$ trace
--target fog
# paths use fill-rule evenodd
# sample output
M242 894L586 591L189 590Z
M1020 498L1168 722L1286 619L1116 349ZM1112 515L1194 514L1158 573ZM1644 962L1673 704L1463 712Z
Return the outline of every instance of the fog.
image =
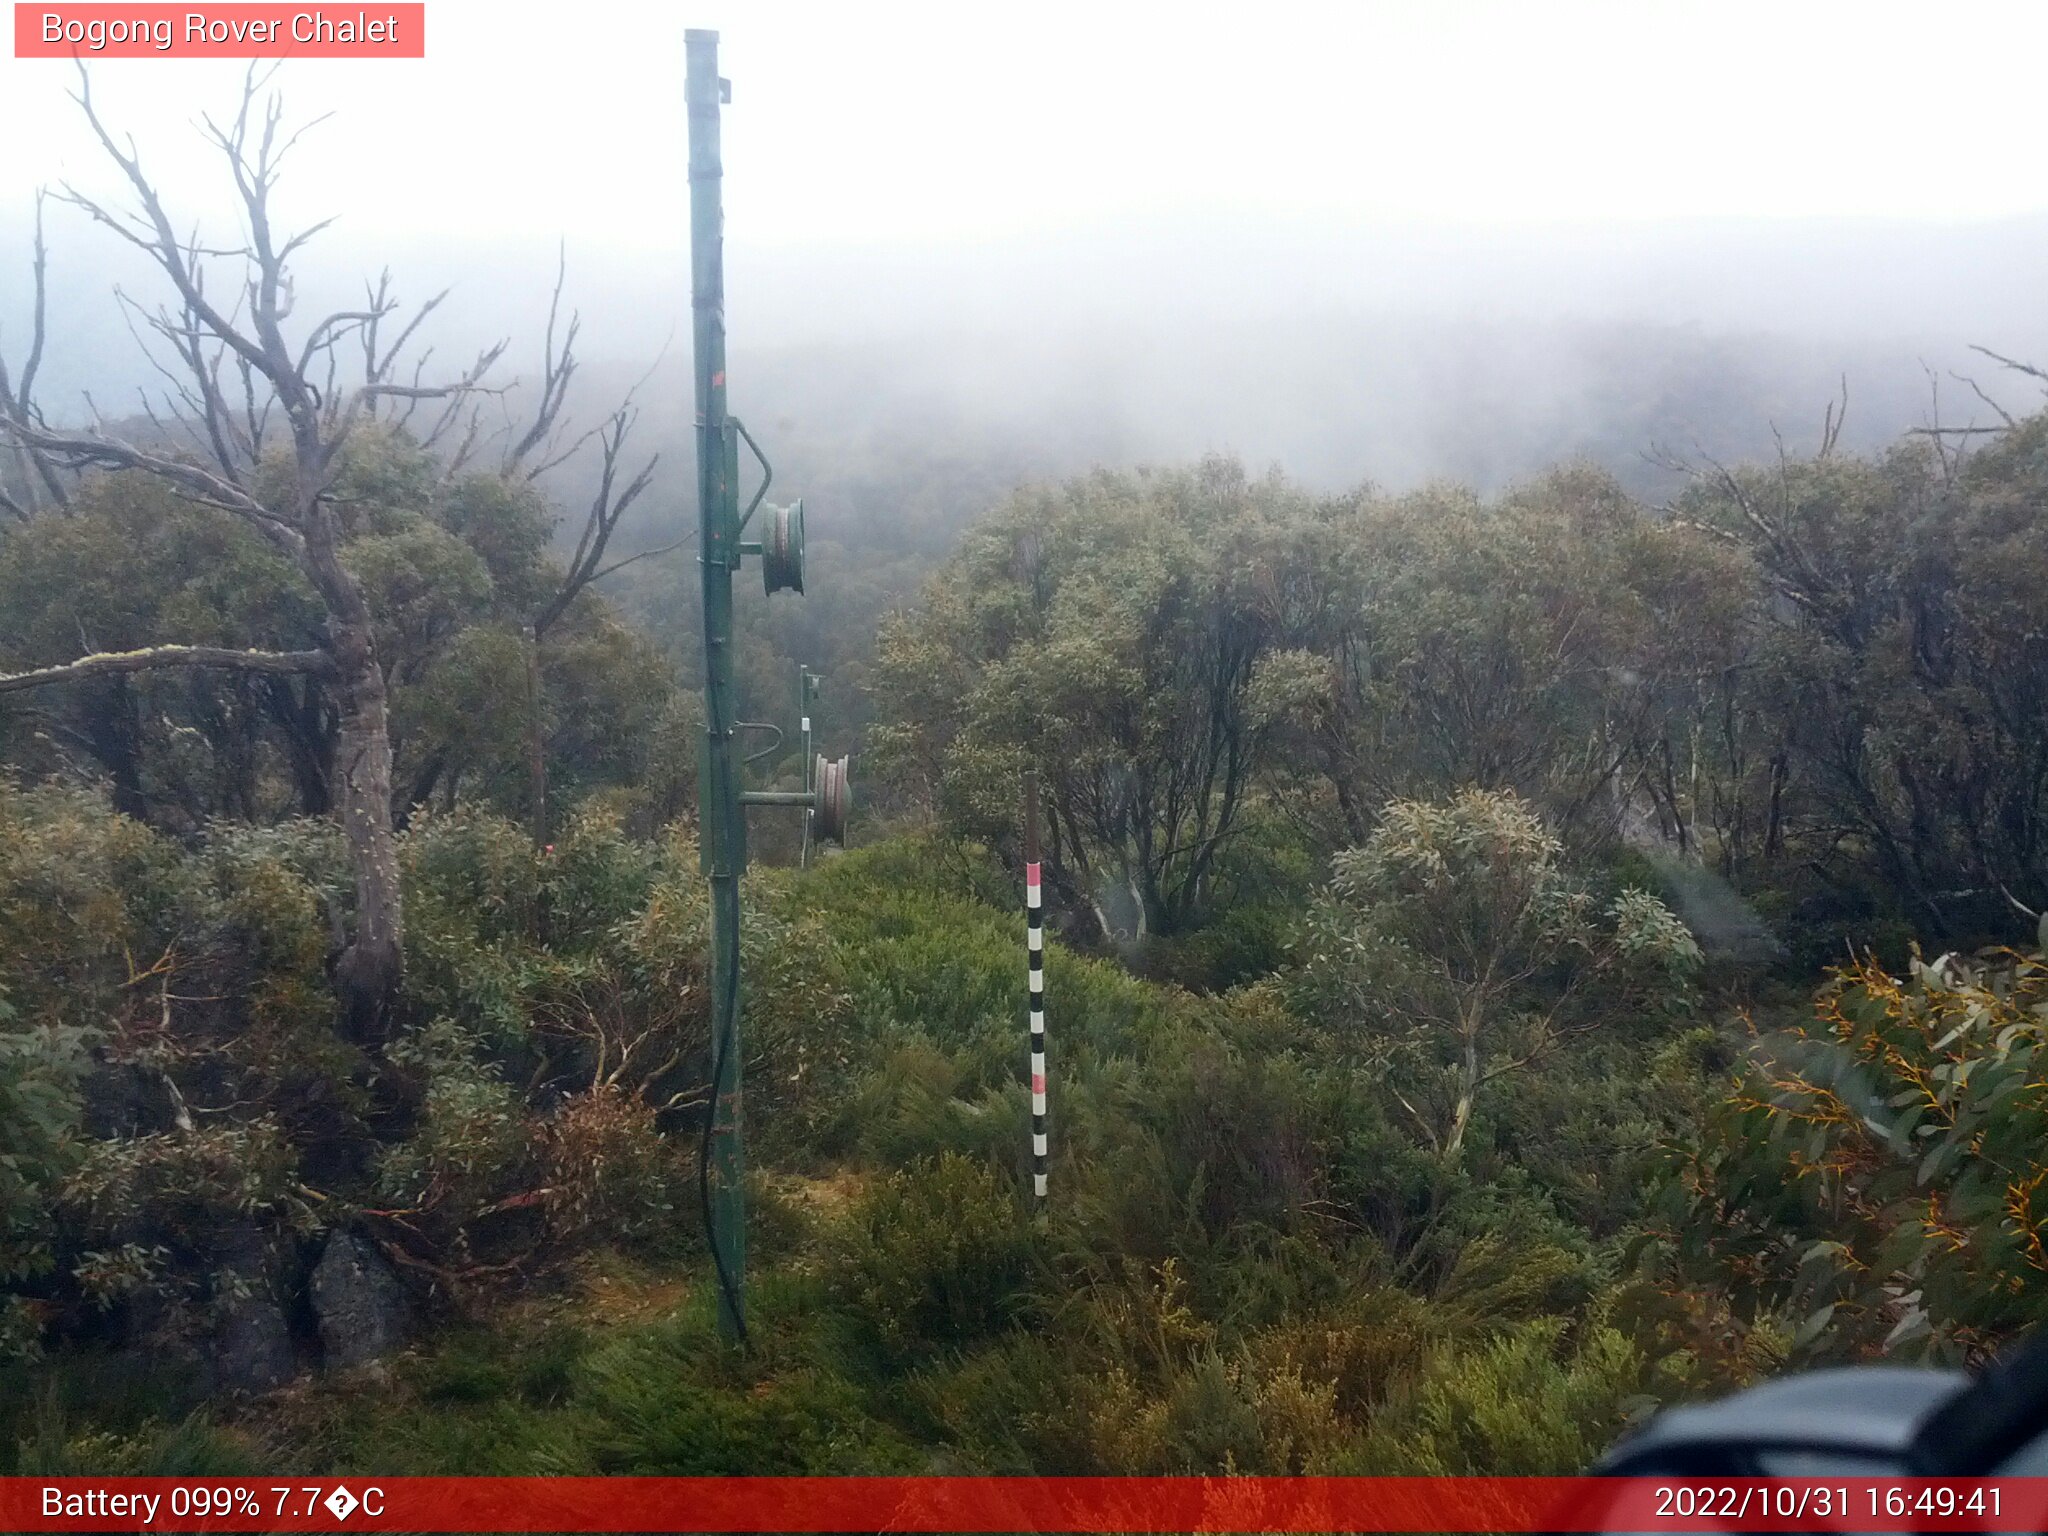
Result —
M426 61L291 61L277 78L295 118L333 113L300 147L279 199L292 219L341 218L302 261L302 312L350 299L361 276L388 264L406 296L454 290L432 333L445 360L510 335L502 379L533 373L559 241L584 324L585 410L596 410L652 364L643 440L674 449L658 502L671 513L686 492L688 317L681 43L685 25L719 27L735 98L725 120L732 399L793 473L831 480L836 457L936 456L983 465L962 483L1222 450L1327 487L1456 477L1490 490L1576 453L1604 461L1647 496L1670 487L1645 456L1660 448L1738 458L1809 443L1846 382L1851 446L1874 447L1927 420L1993 420L1959 374L2019 410L2037 391L1969 347L2048 358L2048 201L2032 163L2029 79L2048 21L2036 6L1956 6L1933 39L1912 7L1398 4L1034 10L1027 19L976 7L736 5L538 7L432 0ZM51 340L39 394L53 417L122 409L150 379L109 291L152 292L128 252L69 208L51 207ZM70 65L7 59L0 72L0 357L25 346L29 208L34 186L71 179L97 196L120 191L67 99ZM178 216L219 233L234 213L193 119L232 109L239 68L205 60L102 61L92 78L108 122L135 138Z

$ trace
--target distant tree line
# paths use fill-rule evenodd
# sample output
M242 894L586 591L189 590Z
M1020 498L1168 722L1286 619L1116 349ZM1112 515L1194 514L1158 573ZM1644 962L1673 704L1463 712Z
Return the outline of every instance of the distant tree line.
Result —
M1036 765L1048 786L1049 877L1078 922L1124 938L1188 930L1216 912L1219 855L1260 814L1282 813L1320 850L1364 843L1389 800L1473 788L1516 792L1582 849L1626 843L1698 865L1825 945L1911 930L1946 946L2014 934L2048 898L2048 551L2041 538L2048 418L2029 417L1962 455L1924 434L1871 461L1826 451L1762 468L1700 463L1668 506L1641 505L1597 467L1570 465L1488 503L1451 486L1409 494L1320 496L1218 459L1189 470L1107 472L1020 493L964 539L919 602L882 626L872 750L903 796L965 832L1012 846L1017 771Z

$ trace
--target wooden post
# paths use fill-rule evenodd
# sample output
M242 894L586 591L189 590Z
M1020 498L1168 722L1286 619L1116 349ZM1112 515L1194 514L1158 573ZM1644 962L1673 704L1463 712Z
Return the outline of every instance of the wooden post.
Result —
M1031 1101L1032 1164L1034 1193L1042 1211L1047 1195L1047 1091L1043 981L1042 883L1038 830L1038 778L1036 768L1026 770L1024 785L1024 824Z

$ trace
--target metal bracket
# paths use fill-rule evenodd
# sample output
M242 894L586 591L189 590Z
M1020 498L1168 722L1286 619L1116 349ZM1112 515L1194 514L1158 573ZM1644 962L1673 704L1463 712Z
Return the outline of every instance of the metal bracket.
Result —
M817 797L813 793L804 791L747 791L738 796L743 804L752 805L784 807L812 807Z
M728 414L726 419L753 453L763 470L764 479L738 522L738 531L742 533L763 500L772 481L772 469L765 455L739 418Z
M774 732L775 740L768 745L745 756L742 760L744 764L751 764L780 750L783 743L783 732L779 726L771 722L745 721L734 721L735 730L762 730Z

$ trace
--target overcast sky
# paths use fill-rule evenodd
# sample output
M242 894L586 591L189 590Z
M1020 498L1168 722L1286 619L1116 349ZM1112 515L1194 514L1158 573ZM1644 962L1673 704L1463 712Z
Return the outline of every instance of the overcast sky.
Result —
M731 223L764 244L999 240L1052 227L1226 210L1329 222L1475 223L1810 215L1984 218L2043 209L2048 194L2038 163L2038 71L2048 52L2048 8L2036 3L1574 3L1570 0L1352 0L1343 3L1115 4L682 3L430 0L425 61L299 61L283 76L294 110L339 115L303 152L298 196L339 209L364 234L431 231L525 242L602 226L608 240L665 253L682 241L683 29L716 26L736 95L728 125ZM0 196L16 203L40 180L101 173L64 102L66 63L0 60ZM146 148L174 189L195 167L190 136L161 129L227 97L239 65L174 58L100 65L109 117L151 130Z
M2038 81L2048 46L2048 4L1800 0L1329 0L1325 3L983 3L429 0L425 60L289 62L278 77L294 119L334 114L300 146L278 199L286 224L341 215L304 264L308 288L392 263L409 298L456 284L440 323L453 346L538 329L559 239L567 240L588 357L643 360L687 320L684 29L716 27L734 94L725 122L731 319L737 348L839 345L871 335L1102 335L1150 325L1149 348L1267 313L1301 330L1418 315L1538 322L1614 319L1815 337L1824 362L1839 337L1872 342L1915 390L1927 347L2048 344L2048 176L2039 168ZM95 92L110 124L134 132L173 209L220 230L234 215L193 121L232 106L244 65L175 57L96 64ZM27 208L34 186L70 178L100 194L119 190L69 102L68 63L1 58L0 348L20 334ZM61 210L52 219L53 299L72 319L48 389L76 392L125 342L102 295L121 270L105 238ZM987 365L989 399L1014 392L1014 365ZM1090 363L1062 351L1046 377Z

